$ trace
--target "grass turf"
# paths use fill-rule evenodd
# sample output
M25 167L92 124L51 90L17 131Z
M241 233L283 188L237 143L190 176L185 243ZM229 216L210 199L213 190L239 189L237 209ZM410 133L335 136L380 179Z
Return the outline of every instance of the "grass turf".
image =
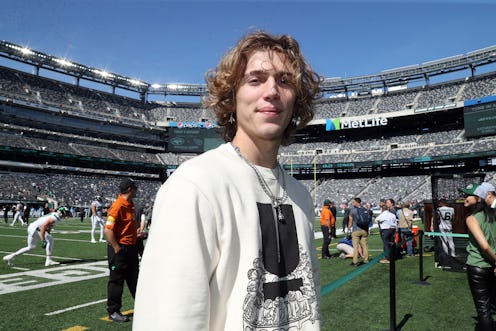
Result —
M105 306L107 276L56 285L50 284L51 280L41 276L17 277L23 270L8 267L4 261L0 261L0 300L3 312L0 330L131 330L131 323L117 324L107 321ZM345 279L343 284L321 298L322 330L386 330L390 328L390 306L389 265L374 263L382 252L382 242L377 230L373 230L369 240L371 264L365 267L357 268L350 265L351 260L338 259L335 247L338 239L334 239L331 244L331 253L337 257L327 260L321 260L321 277L323 286ZM429 285L414 284L419 280L419 257L396 260L396 326L402 330L473 330L475 325L475 310L464 273L449 272L434 268L433 256L429 253L424 254L424 278ZM69 278L85 272L91 273L84 265L88 263L106 262L106 245L102 243L93 244L89 242L90 221L86 219L82 224L78 219L71 219L58 225L52 233L55 239L54 259L61 262L63 266L71 266L71 272L65 271L64 275ZM0 226L0 252L2 256L26 245L26 227L11 227L3 222ZM57 267L44 268L44 251L39 247L15 259L15 267L30 270L38 270L56 274ZM41 284L39 288L4 294L9 284L28 286L35 283ZM123 312L132 313L133 301L125 288L123 299ZM321 241L317 239L316 243L319 257ZM71 307L76 309L58 312ZM353 273L358 274L350 280Z

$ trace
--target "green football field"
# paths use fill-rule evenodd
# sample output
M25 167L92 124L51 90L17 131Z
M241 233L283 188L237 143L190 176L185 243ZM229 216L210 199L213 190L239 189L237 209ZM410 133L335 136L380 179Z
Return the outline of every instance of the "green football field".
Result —
M372 231L369 241L371 263L357 268L350 265L351 260L343 260L337 257L321 261L322 294L321 310L323 325L322 330L390 330L392 315L399 330L473 330L475 325L475 310L464 273L449 272L434 268L432 253L424 253L424 283L419 285L419 258L402 258L395 262L396 278L395 294L396 302L395 310L390 307L390 265L376 263L382 254L382 243L376 229ZM2 311L1 330L131 330L131 323L119 324L108 321L105 308L107 272L105 243L90 244L90 223L88 218L82 223L77 219L71 219L60 224L51 232L55 239L53 258L62 264L44 268L45 252L39 247L17 258L13 267L9 267L0 259L0 300ZM0 227L0 254L4 256L26 245L26 227L14 226L2 223ZM132 315L133 301L126 287L123 299L123 313ZM337 238L331 244L331 253L336 255ZM316 240L319 257L321 240Z

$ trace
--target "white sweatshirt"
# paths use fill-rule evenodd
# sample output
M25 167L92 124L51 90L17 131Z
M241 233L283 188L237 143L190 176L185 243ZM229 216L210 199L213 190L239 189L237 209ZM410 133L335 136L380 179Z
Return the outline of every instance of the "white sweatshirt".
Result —
M158 191L153 211L152 224L141 265L136 296L133 323L133 330L209 330L213 331L256 330L320 330L319 302L320 298L319 266L314 245L312 200L305 188L291 176L284 173L288 197L283 204L284 223L276 222L275 213L270 200L262 188L253 169L236 153L230 144L224 144L181 165ZM273 170L259 168L271 188L277 182Z

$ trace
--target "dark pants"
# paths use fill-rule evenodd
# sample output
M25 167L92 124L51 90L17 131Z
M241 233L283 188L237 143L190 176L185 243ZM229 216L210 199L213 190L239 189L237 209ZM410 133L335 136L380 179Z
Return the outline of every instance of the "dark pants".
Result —
M108 245L107 250L110 273L107 291L107 310L109 315L115 312L120 312L122 304L122 298L124 281L126 281L129 290L133 298L135 297L139 268L138 251L135 245L121 245L121 249L116 255L112 246Z
M336 228L335 224L333 227L331 224L331 228L330 233L331 238L336 238Z
M491 306L495 304L495 299L496 289L495 291L496 278L494 272L494 268L483 268L467 265L467 275L470 288L474 303L476 308L478 323L477 330L494 330L491 313Z
M396 229L392 228L394 229L382 229L381 231L381 235L383 242L383 248L385 253L389 251L389 250L394 244L395 239ZM385 258L389 259L389 254L387 254Z
M331 242L331 240L329 236L329 227L321 225L321 229L323 234L323 241L321 255L322 253L322 258L329 257L330 257L329 246Z

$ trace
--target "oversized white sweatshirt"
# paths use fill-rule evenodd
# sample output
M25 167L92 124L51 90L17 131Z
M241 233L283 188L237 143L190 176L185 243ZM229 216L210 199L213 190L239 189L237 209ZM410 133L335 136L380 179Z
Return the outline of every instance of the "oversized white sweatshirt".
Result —
M152 224L141 265L136 296L133 323L133 330L196 330L227 331L244 330L320 330L320 317L319 312L320 290L319 266L314 245L312 200L306 189L291 176L284 174L288 196L282 207L284 222L276 221L275 212L254 171L234 150L230 144L225 144L182 164L158 191L153 211ZM269 169L258 168L274 193L277 171Z

